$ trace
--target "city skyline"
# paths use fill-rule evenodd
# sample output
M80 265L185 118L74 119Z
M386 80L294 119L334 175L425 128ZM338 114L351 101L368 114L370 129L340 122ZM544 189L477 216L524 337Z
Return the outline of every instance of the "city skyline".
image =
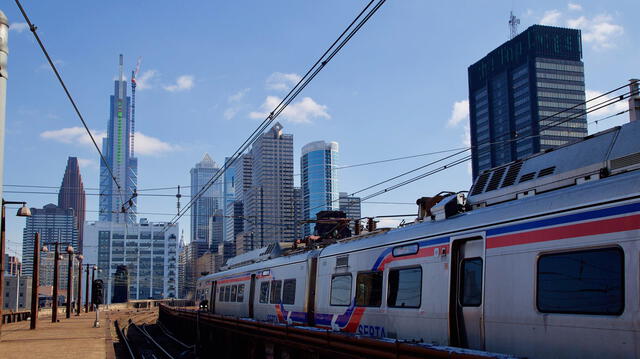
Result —
M420 69L413 83L400 68L415 68L413 61L436 66L435 60L424 58L430 49L442 42L431 37L422 39L425 49L409 48L415 59L405 60L389 73L377 73L370 81L363 78L387 60L387 56L371 59L371 44L387 44L389 40L386 36L379 40L380 30L388 21L414 7L417 13L425 13L424 4L385 4L385 14L366 26L372 29L359 35L359 41L347 48L304 95L313 101L301 102L298 109L313 108L317 116L304 118L307 122L290 122L296 117L292 113L284 124L296 137L297 144L321 138L336 139L344 148L341 163L348 165L462 145L465 119L459 121L454 104L466 99L466 66L508 39L506 10L495 4L484 12L493 11L487 24L463 14L468 23L484 27L482 34L468 34L478 43L463 51L449 47L456 59L441 73ZM122 52L133 58L140 53L145 57L142 73L153 70L162 74L139 86L141 130L138 156L144 156L140 189L187 184L184 168L204 152L211 152L216 159L228 156L241 140L248 126L255 126L253 117L263 113L261 106L267 97L281 94L277 88L286 87L291 76L270 76L278 71L282 75L301 73L309 61L308 54L316 54L342 24L333 20L319 30L313 31L308 42L278 57L277 62L267 62L259 69L238 78L232 67L226 68L234 81L224 82L227 92L212 89L212 83L204 78L222 73L198 73L199 64L195 63L170 70L155 57L150 47L118 49L114 44L106 46L100 58L97 72L87 73L95 66L78 66L61 51L53 52L62 63L63 74L74 85L91 128L99 132L104 129L105 80L114 76L114 55ZM97 188L98 168L94 150L84 144L80 137L62 129L71 129L79 125L60 96L37 104L40 120L31 121L29 102L10 101L24 96L27 84L38 81L43 89L53 94L60 93L47 70L39 68L43 60L30 42L28 31L12 30L11 44L7 132L16 135L7 138L6 184L57 185L31 174L32 169L21 164L30 152L20 155L11 149L22 134L36 137L37 146L48 146L50 155L61 159L73 154L79 158L87 188ZM622 4L614 4L607 10L592 3L582 3L583 10L571 10L561 4L543 2L522 7L516 14L522 18L522 27L543 21L563 25L582 16L589 21L579 24L592 37L584 45L585 78L588 98L595 91L602 93L632 77L630 62L633 40L630 36L635 26L620 10L630 8ZM459 167L447 172L446 177L455 179L452 183L436 177L386 196L381 200L413 203L417 197L444 189L469 189L470 177L466 168ZM427 157L419 160L393 163L390 167L374 166L357 171L341 170L341 188L347 190L356 190L387 176L387 172L399 172L424 163ZM409 86L393 101L403 105L393 114L365 104L383 101L385 92L371 81L386 83L389 90ZM603 20L626 30L616 35L607 35L605 40L596 40L593 29L596 17L607 13L610 20ZM175 198L147 198L141 212L175 213ZM41 29L48 29L48 45L54 49L65 49L56 39L61 30L52 28L42 11L47 9L46 5L41 9L32 9ZM8 217L8 253L18 251L23 220ZM412 211L416 205L368 205L363 202L363 213L378 214ZM185 136L184 126L188 118L190 126L205 134L213 127L231 135L212 141L207 137ZM44 195L8 193L6 198L25 200L34 208L55 200ZM383 128L393 145L382 150L366 143ZM590 124L590 133L627 120L623 115L599 124ZM97 196L87 195L88 220L96 219ZM433 130L441 139L429 138L430 146L417 150L416 144L423 143L426 131ZM389 31L406 33L408 28L416 26L417 17L410 16L404 25ZM332 10L351 15L354 10L346 4L331 4ZM51 160L39 167L39 171L62 173ZM614 63L620 76L604 76L600 74ZM392 117L407 124L396 129L384 125ZM314 21L331 7L313 7L319 14L304 18ZM162 103L175 106L191 114L186 116L168 110ZM8 8L7 13L11 22L21 22L18 13ZM335 80L348 74L358 88ZM407 55L407 44L403 42L392 51ZM292 12L304 14L309 4L294 6ZM153 157L149 148L169 148ZM294 159L299 158L300 146L294 143ZM203 111L205 105L212 107L206 116L193 111ZM441 95L430 91L444 88L452 89ZM225 120L225 113L230 116L236 108L238 114L231 120ZM192 93L196 102L188 101L183 97ZM195 78L177 81L177 77L191 75ZM32 95L38 99L48 97L37 92ZM414 134L407 133L406 127L415 127ZM170 216L156 216L158 220L168 220ZM454 41L462 32L451 33ZM170 118L185 119L173 124ZM422 37L429 32L419 31L417 36ZM83 91L90 83L95 89ZM216 99L202 102L203 96ZM432 26L442 26L442 21L436 21ZM58 139L70 137L66 144ZM330 93L336 86L345 88ZM79 78L92 79L84 84ZM415 106L416 110L408 110L407 105ZM223 11L237 11L230 6ZM188 218L182 227L188 229ZM356 63L365 68L351 67Z

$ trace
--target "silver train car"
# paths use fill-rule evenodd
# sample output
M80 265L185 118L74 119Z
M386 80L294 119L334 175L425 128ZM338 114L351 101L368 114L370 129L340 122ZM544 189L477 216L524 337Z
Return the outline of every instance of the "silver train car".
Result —
M492 169L479 175L467 196L456 194L447 197L430 210L426 218L404 227L356 236L319 249L275 258L204 276L197 281L197 296L209 301L209 310L217 314L325 328L367 336L393 338L505 353L532 358L640 358L640 259L640 125L638 121L590 136L579 142Z

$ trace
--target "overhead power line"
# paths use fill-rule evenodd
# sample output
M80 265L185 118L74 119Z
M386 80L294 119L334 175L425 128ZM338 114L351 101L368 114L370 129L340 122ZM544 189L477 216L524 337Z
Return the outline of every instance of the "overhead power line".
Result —
M285 109L298 95L350 40L367 21L373 16L386 0L379 0L373 5L375 1L371 0L349 25L341 34L296 84L262 122L238 148L224 165L203 187L183 208L169 223L172 225L181 218L197 199L201 197L216 180L221 177L224 173L259 137L268 127Z
M75 101L69 91L57 68L44 45L37 32L37 28L31 21L19 0L15 0L18 7L29 27L47 60L55 75L72 105L77 115L90 138L101 159L113 180L119 191L121 187L116 178L109 164L100 149L95 139L81 113Z

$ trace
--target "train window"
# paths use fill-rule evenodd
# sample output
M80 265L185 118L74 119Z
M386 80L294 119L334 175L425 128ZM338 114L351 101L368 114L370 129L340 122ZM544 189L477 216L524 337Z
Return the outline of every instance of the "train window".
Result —
M236 301L237 287L238 286L234 285L231 287L231 291L230 300L231 302L235 302Z
M361 306L380 307L382 300L382 290L383 272L377 271L378 272L358 273L356 280L356 297L355 301L357 306Z
M231 286L226 286L225 289L225 295L224 300L225 302L229 302L230 298L231 288Z
M461 289L461 300L460 302L462 306L480 306L482 301L482 291L483 259L478 257L479 258L467 258L462 261L462 270L461 272L462 276L460 285Z
M537 274L537 307L541 312L556 313L618 315L624 311L624 252L618 248L601 249L549 254L540 256L538 261Z
M337 275L332 278L331 285L330 300L330 304L334 306L348 306L351 301L351 294L352 278L351 274L346 274L342 275Z
M271 291L270 289L271 294L270 303L273 304L279 304L281 301L282 281L280 280L274 280L272 281L271 282Z
M266 281L261 283L260 292L260 297L259 302L262 303L268 303L269 283L270 282Z
M239 302L243 302L244 296L244 284L239 284L241 285L238 285L236 301Z
M221 287L217 290L219 290L219 302L223 302L224 300L224 287Z
M389 271L388 284L388 292L387 305L390 307L413 308L418 308L421 303L422 269L423 268L411 268L392 270Z
M282 300L283 304L294 304L295 300L296 279L287 279L289 280L284 280L283 287L283 296Z

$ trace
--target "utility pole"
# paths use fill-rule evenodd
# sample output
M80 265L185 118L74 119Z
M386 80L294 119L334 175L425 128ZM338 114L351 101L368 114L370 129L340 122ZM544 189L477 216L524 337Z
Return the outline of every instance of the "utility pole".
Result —
M71 315L72 307L71 303L72 301L73 277L73 259L74 253L73 248L70 244L67 249L68 259L67 293L66 298L66 318L69 319Z
M0 12L0 199L2 197L4 158L4 146L5 126L6 94L8 74L7 70L8 54L9 20L1 10Z
M31 306L30 330L36 329L36 325L37 321L39 305L38 297L39 275L40 241L40 233L36 231L35 235L34 246L33 258L32 281Z
M52 310L52 324L57 322L58 298L58 281L59 277L58 268L58 261L60 256L59 251L59 242L55 242L54 265L53 291Z
M261 230L260 237L260 248L264 247L264 218L263 197L263 186L261 186L260 189L260 232Z
M89 309L89 268L90 264L86 264L86 275L85 302L85 313L88 313Z

